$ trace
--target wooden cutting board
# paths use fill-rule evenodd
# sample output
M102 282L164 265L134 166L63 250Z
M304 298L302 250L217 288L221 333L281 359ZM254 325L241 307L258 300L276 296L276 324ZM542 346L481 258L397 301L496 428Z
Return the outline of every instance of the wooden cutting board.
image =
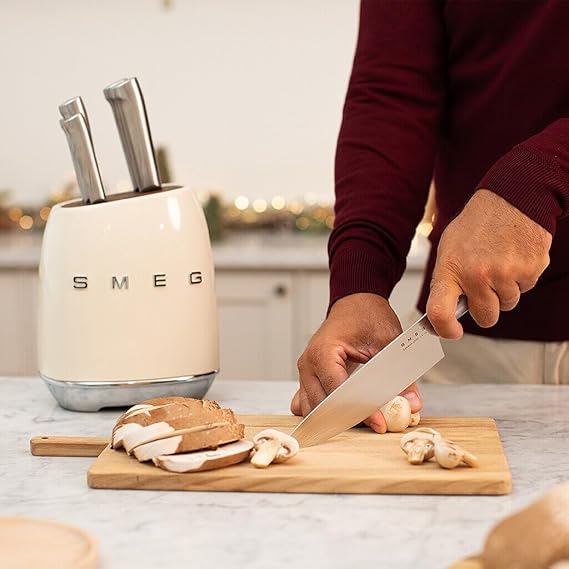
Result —
M353 429L317 446L302 449L298 455L286 463L273 465L266 469L257 469L248 462L222 469L204 472L180 474L167 472L147 463L143 464L123 452L106 448L89 469L87 478L90 488L169 490L317 493L391 494L503 495L511 492L511 477L494 420L486 417L432 417L421 419L421 426L434 428L478 456L480 468L461 467L453 470L443 470L434 461L417 466L410 465L399 446L401 434L378 435L366 429ZM270 427L289 433L300 420L295 416L240 416L240 420L246 425L246 437L250 438L258 431Z

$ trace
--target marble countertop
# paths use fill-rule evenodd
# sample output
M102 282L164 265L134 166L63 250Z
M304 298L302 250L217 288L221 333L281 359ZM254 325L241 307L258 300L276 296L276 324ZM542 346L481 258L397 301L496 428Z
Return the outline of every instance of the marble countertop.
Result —
M251 234L236 234L224 240L214 243L212 249L216 268L223 270L328 270L327 242L328 235L311 235L284 233L280 234L249 233ZM37 233L26 233L19 232L0 235L0 270L36 270L39 264L41 241L41 235ZM407 261L407 268L411 270L423 270L431 247L425 237L418 236L413 241Z
M441 569L456 560L480 550L486 532L496 521L527 504L555 484L567 479L569 470L569 388L557 386L422 386L428 415L488 415L496 418L513 477L513 494L501 497L358 495L258 494L96 490L87 488L86 471L93 458L33 457L29 452L29 437L39 435L108 435L119 411L84 414L61 410L37 378L0 378L0 422L4 428L0 441L0 515L42 517L77 525L89 531L99 541L102 559L101 569L126 569L147 566L171 567L273 569L295 567L338 569L357 566L396 569ZM241 413L287 413L295 382L264 382L216 381L208 396Z

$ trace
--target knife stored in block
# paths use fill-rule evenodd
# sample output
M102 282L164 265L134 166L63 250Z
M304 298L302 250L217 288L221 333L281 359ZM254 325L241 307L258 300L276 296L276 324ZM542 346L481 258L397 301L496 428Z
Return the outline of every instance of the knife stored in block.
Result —
M73 161L81 194L85 203L95 203L105 201L105 195L98 166L96 159L92 142L85 118L82 114L76 114L68 118L60 120L60 124L66 135Z
M156 190L161 184L145 105L141 90L136 78L120 79L104 89L104 96L110 104L115 118L132 183L135 190L140 192Z
M60 113L63 119L68 119L77 114L81 114L85 121L87 129L90 135L90 127L88 118L85 106L81 97L77 96L69 99L61 104L59 108Z
M304 418L292 433L302 446L312 446L320 443L355 426L380 408L423 375L445 356L439 339L425 314L420 319L407 329L367 362L354 371L350 377L330 394ZM456 317L460 318L468 311L466 300L463 296L456 307Z

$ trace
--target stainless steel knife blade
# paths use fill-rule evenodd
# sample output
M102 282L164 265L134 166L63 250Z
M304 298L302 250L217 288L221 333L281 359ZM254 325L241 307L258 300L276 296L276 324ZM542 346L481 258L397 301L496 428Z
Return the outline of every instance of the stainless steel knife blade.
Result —
M114 115L132 183L135 190L140 192L157 190L161 185L145 104L139 84L136 78L129 78L116 81L104 89L104 94L112 109Z
M60 120L60 124L66 135L76 173L78 183L81 194L85 203L95 203L105 201L105 195L98 166L95 155L93 146L84 116L81 114L76 114L68 118Z
M358 424L418 379L444 357L440 341L425 314L417 321L367 362L361 366L342 384L322 401L295 429L292 434L303 447L317 445ZM457 306L456 315L458 319L468 311L464 296Z

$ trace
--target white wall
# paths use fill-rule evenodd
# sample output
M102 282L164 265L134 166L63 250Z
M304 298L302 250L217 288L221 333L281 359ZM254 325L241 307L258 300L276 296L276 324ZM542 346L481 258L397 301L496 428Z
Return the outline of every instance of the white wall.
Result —
M101 90L112 81L125 76L138 76L145 95L155 142L168 145L176 179L198 189L221 188L229 198L240 194L269 197L278 193L292 198L309 192L332 197L333 155L357 31L358 0L171 0L172 9L165 9L162 0L0 0L0 186L14 189L12 202L38 203L71 172L71 163L63 133L58 124L58 104L70 96L82 95L88 108L101 169L109 191L128 176L110 110Z

